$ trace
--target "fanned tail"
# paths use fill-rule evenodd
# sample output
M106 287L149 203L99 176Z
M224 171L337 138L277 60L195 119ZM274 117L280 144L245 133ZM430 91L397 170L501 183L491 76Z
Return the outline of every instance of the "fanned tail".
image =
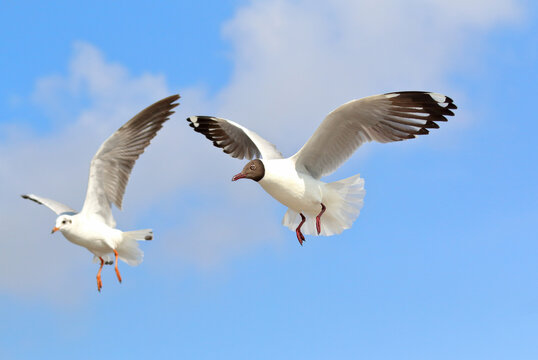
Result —
M331 183L325 184L325 187L322 201L327 209L321 218L321 231L320 235L329 236L341 233L342 231L350 228L358 216L363 205L365 193L364 184L364 179L360 178L360 174L351 177ZM294 232L300 221L300 217L298 213L289 208L283 219L282 224ZM316 224L316 217L308 216L301 229L302 233L306 235L317 235Z
M153 239L153 233L151 229L143 229L145 230L140 230L125 232L123 234L123 240L117 248L118 254L121 260L132 266L136 266L140 264L143 260L143 251L139 249L137 241L148 241Z

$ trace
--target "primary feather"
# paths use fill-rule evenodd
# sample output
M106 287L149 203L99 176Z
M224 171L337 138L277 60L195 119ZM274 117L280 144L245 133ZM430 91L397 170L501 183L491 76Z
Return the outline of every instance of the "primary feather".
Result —
M192 116L186 119L195 131L204 135L208 139L212 141L214 146L222 148L224 152L235 158L242 159L252 159L256 158L271 159L277 159L282 158L282 154L277 150L276 146L264 139L256 133L230 120L208 116Z
M172 110L179 104L173 102L179 99L179 95L173 95L155 103L143 110L122 126L102 144L91 161L87 193L84 205L81 213L97 215L103 218L109 226L114 226L111 210L111 203L122 209L122 200L129 177L135 162L156 135L173 112Z
M457 109L452 99L440 94L428 92L405 91L372 96L352 101L342 105L327 115L327 116L312 136L306 143L293 157L296 161L297 166L311 174L314 178L318 179L333 172L354 153L356 149L364 143L374 140L383 143L411 139L418 135L429 134L428 128L439 128L436 122L447 121L446 116L455 115L450 109Z

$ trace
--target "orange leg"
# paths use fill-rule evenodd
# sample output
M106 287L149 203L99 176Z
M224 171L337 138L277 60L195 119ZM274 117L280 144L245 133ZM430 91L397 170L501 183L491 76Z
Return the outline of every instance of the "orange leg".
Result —
M100 257L99 257L101 264L97 274L97 284L98 290L100 293L102 286L101 275L101 271L103 267L104 263L104 260Z
M122 280L118 267L118 258L119 256L117 250L114 249L115 259L115 271L118 279L121 284Z

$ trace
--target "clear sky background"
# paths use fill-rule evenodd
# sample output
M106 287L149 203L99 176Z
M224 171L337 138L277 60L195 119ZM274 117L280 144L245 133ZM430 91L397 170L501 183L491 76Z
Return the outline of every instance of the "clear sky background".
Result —
M536 99L538 92L538 7L535 2L513 0L411 1L319 1L301 0L125 2L94 1L87 3L52 1L4 1L0 3L0 326L0 359L184 358L189 359L538 359L538 161ZM309 237L301 248L294 233L280 225L285 209L253 182L229 182L245 163L228 157L187 126L188 115L214 115L230 118L262 134L290 156L307 140L328 112L351 99L396 90L429 90L450 95L459 107L455 116L429 135L411 141L389 144L365 144L345 165L325 180L334 181L361 172L367 192L363 209L353 228L333 237ZM56 199L80 210L85 194L89 161L103 140L141 109L174 92L182 95L180 107L136 164L125 195L123 211L114 211L120 229L154 228L155 240L141 244L146 260L136 268L120 263L124 283L118 285L112 267L104 268L102 293L96 291L95 275L98 268L89 252L66 241L61 234L49 235L56 216L46 208L19 198L29 192Z

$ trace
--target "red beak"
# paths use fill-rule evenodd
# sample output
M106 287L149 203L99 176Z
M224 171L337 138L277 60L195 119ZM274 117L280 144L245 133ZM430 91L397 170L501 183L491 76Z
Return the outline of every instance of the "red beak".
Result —
M244 178L247 176L242 173L238 173L240 174L235 174L237 175L233 176L232 181L236 181L242 178Z
M58 227L54 227L51 232L51 234L52 234L59 230L59 228Z

